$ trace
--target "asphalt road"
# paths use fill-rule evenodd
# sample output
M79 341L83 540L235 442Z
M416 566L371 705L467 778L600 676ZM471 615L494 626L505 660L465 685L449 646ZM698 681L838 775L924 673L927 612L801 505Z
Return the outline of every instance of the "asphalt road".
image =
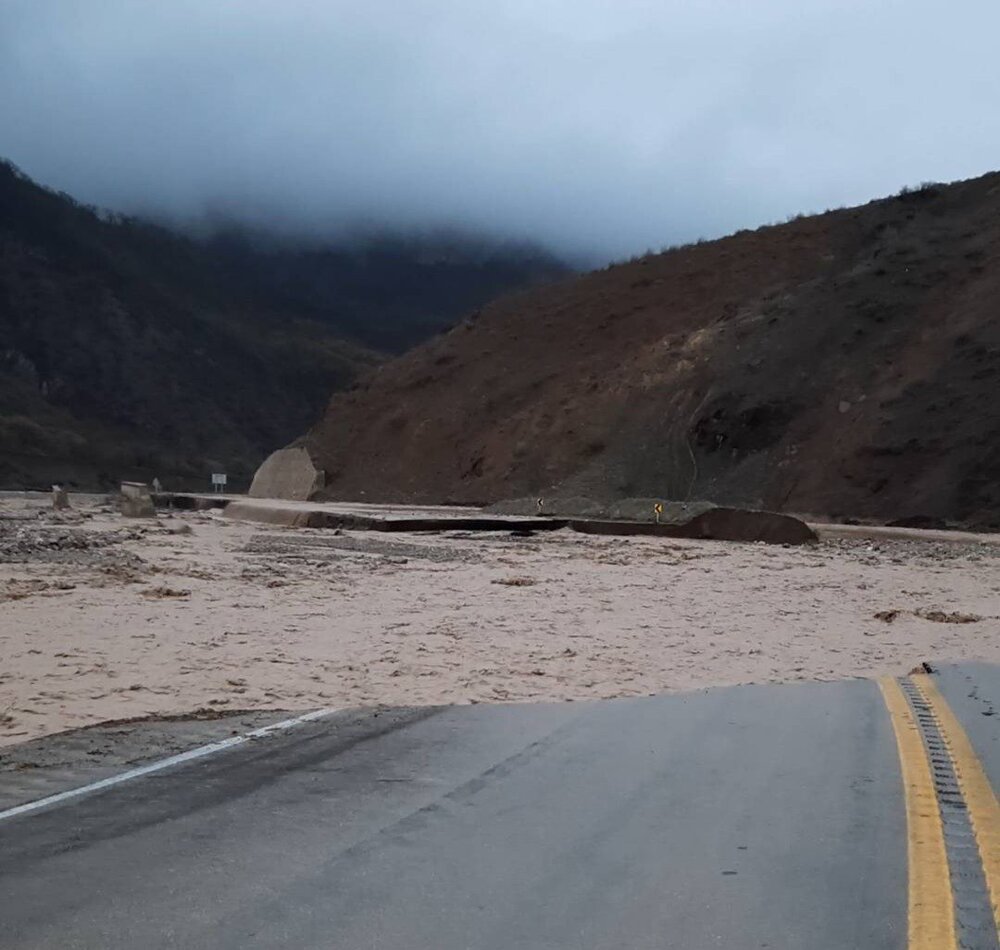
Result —
M731 688L645 699L552 705L472 706L335 717L45 810L0 821L0 947L15 948L318 948L342 950L548 950L556 948L811 948L905 948L914 946L907 865L908 815L894 725L877 682ZM965 730L994 786L1000 776L1000 675L994 667L970 666L946 670L933 679ZM994 950L988 928L968 939ZM983 903L981 879L963 900Z

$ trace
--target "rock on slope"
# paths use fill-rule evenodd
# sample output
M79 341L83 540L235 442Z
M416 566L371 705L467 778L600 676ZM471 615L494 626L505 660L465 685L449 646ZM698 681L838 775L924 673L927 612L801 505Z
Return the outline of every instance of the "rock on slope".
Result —
M889 519L918 515L982 525L1000 524L1000 173L970 181L922 188L896 197L670 251L495 302L447 334L375 370L353 391L335 396L322 420L301 440L326 475L321 497L424 502L481 502L546 492L606 499L634 496L697 499L818 515Z

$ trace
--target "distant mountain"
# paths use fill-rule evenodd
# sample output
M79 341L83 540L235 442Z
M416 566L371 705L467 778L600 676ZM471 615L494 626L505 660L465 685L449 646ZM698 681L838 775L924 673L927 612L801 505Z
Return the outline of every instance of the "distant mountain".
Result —
M448 325L461 314L507 289L537 282L565 272L565 267L543 251L488 246L479 240L379 238L340 247L292 244L230 230L199 239L183 236L149 222L100 212L35 184L10 164L0 162L0 487L24 487L59 482L86 487L108 486L125 477L159 478L173 487L204 486L211 470L227 471L237 485L244 484L264 454L287 441L320 412L331 392L346 387L383 358L381 350L398 352Z
M228 278L239 282L259 301L278 311L294 312L336 329L338 333L381 351L397 354L450 327L461 316L510 290L541 283L570 274L568 266L538 247L510 243L498 244L466 235L433 234L417 237L383 234L331 246L317 245L293 246L244 230L229 227L216 231L206 243Z
M929 185L887 199L654 255L496 301L473 320L381 367L356 390L335 396L322 420L301 440L327 479L322 497L377 501L486 502L521 496L655 497L737 503L829 517L947 520L1000 528L1000 173L951 185Z

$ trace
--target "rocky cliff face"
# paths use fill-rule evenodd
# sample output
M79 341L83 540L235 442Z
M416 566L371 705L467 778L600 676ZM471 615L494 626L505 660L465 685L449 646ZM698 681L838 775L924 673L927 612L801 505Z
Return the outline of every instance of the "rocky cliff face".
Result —
M892 519L918 516L997 526L1000 515L1000 173L975 180L920 189L891 198L656 255L492 303L447 334L371 372L355 390L334 396L322 420L301 440L325 474L324 497L378 500L489 502L505 497L550 493L608 499L636 496L695 498L819 515Z

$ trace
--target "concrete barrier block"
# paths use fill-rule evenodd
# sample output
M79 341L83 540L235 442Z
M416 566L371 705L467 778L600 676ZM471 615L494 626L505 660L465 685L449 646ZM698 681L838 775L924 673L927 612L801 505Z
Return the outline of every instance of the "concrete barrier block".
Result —
M122 482L120 492L120 511L124 517L155 517L156 513L149 487L146 483L134 482Z

